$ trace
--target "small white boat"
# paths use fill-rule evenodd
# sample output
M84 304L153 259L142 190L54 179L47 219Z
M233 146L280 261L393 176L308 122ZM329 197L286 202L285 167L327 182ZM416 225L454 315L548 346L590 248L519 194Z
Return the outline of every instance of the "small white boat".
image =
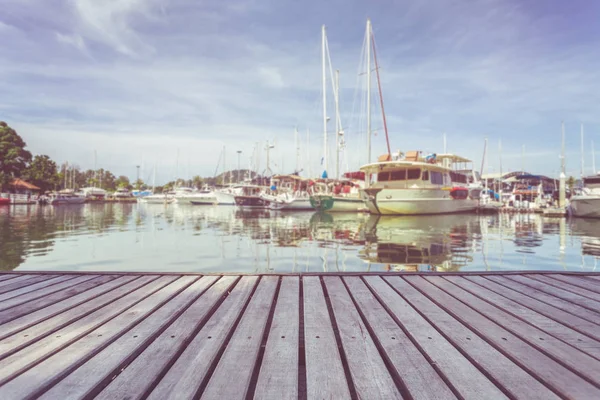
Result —
M213 189L208 187L209 186L204 186L201 190L190 195L186 198L189 203L193 205L213 205L218 203L216 194Z
M580 195L576 195L571 197L568 210L570 215L577 217L600 218L600 175L590 176L583 178L583 183L584 187Z
M160 194L155 194L143 197L138 197L138 202L150 204L167 204L171 203L175 201L174 195L171 191L166 193Z
M52 194L50 197L49 203L52 205L62 205L79 204L83 204L86 200L85 196L81 193L76 193L72 191L63 191L58 193Z
M239 185L237 186L233 186L217 189L214 192L216 200L219 205L235 205L235 195L242 195L243 191L243 186Z
M134 194L127 189L125 188L119 188L115 193L114 191L113 197L116 199L124 199L133 198L134 196Z

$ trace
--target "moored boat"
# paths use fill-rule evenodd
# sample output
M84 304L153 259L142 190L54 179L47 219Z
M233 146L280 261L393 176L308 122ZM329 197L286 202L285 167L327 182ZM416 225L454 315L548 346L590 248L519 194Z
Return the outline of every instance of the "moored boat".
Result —
M472 211L478 207L481 190L468 188L468 177L453 170L450 164L471 162L470 160L454 155L442 155L438 157L434 154L423 158L418 151L410 151L405 156L398 154L393 157L383 156L382 161L366 165L361 168L374 182L367 188L360 190L370 212L374 214L393 215L444 214Z
M568 210L570 215L577 217L600 218L600 175L583 177L583 188L581 194L572 196L570 200Z
M267 208L272 209L280 209L284 204L274 199L273 200L263 196L264 187L260 186L252 185L242 186L242 195L234 195L235 205L242 209L263 209Z

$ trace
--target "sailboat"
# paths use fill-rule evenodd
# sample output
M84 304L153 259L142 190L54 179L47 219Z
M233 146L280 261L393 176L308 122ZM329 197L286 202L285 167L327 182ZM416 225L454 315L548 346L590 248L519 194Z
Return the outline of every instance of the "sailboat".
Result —
M360 195L359 188L363 186L364 182L359 179L356 175L346 175L341 181L338 175L335 180L328 179L327 171L328 167L328 157L329 151L327 137L327 91L326 86L327 82L326 75L328 52L326 29L324 25L322 27L322 83L323 105L323 118L324 152L323 163L324 167L323 178L317 181L310 189L310 203L312 207L319 211L330 212L357 212L366 210L364 203ZM335 120L336 132L336 175L339 174L339 153L340 139L343 134L341 127L339 113L339 71L334 86L334 95L336 107L336 116Z
M378 78L378 86L388 153L380 156L376 162L371 162L370 72L370 54L372 48L377 76L380 77L370 20L367 20L367 77L368 87L367 108L368 164L360 168L365 175L368 187L360 189L361 195L371 213L383 215L408 215L453 213L471 211L478 207L481 190L469 186L470 178L455 167L456 165L470 163L469 159L453 154L424 154L420 151L412 151L391 153L380 82Z
M595 167L595 155L592 142L593 171L595 175L585 176L584 164L583 123L581 129L581 176L583 184L583 187L580 194L572 196L570 200L568 210L570 215L577 217L600 218L600 174L597 174Z
M137 198L138 202L152 204L167 204L171 203L175 201L173 193L166 192L162 194L158 194L154 193L155 191L156 169L156 164L154 168L153 179L153 185L152 192L153 194Z

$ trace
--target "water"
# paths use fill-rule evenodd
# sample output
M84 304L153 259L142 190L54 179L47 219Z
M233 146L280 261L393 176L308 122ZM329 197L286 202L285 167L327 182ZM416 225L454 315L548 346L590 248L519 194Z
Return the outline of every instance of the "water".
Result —
M551 270L594 271L600 251L600 221L580 219L549 219L536 215L499 215L491 216L463 215L410 217L381 217L358 214L315 214L310 212L292 213L263 211L243 212L232 207L200 206L117 204L96 205L88 204L79 206L24 206L0 207L0 270L174 271L179 272L258 272L415 271Z

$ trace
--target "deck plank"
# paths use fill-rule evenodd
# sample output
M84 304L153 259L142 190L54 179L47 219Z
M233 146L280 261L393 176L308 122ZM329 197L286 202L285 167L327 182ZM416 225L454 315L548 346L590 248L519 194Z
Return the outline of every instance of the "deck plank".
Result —
M5 287L14 283L26 281L27 280L36 277L36 275L34 274L11 274L12 279L9 279L0 281L0 289L4 288Z
M593 323L600 325L600 314L597 313L561 298L552 295L537 289L531 287L514 280L507 279L507 277L499 276L486 276L485 278L511 289L517 291L522 294L533 298L572 314Z
M76 399L94 396L110 383L110 385L95 398L131 398L129 382L137 382L141 385L153 382L151 375L154 366L146 364L133 370L130 363L143 351L148 351L148 346L159 336L165 338L164 327L170 333L168 342L162 339L161 344L167 348L174 347L176 333L182 334L182 329L189 329L201 321L205 314L235 281L235 277L223 277L216 286L209 288L219 277L211 276L202 278L191 285L173 299L145 319L139 324L95 355L40 397L42 399ZM78 343L87 339L83 338L68 349L69 352L78 351ZM94 340L94 332L91 332L88 340ZM87 342L83 350L90 347ZM140 396L144 392L142 385Z
M64 279L61 281L56 281L50 286L46 286L42 288L15 296L0 302L0 312L29 302L43 297L48 298L53 294L67 288L75 286L98 277L98 276L91 275L89 276L69 276L69 279Z
M82 276L72 275L65 275L61 276L58 276L52 279L46 280L15 290L1 294L0 295L0 309L7 308L4 303L6 300L11 299L15 297L24 295L28 293L36 291L39 289L50 288L54 285L58 283L67 281L72 280L77 278L82 280Z
M549 277L544 275L536 274L529 277L538 281L542 282L560 289L569 291L576 294L596 301L600 307L600 294L594 291L583 288L577 285L575 285Z
M413 400L446 399L455 399L456 397L438 373L405 333L392 318L364 283L360 277L343 277L359 308L374 332L376 339L380 344L394 369L395 374L403 383Z
M99 308L108 302L118 299L121 293L125 294L132 288L137 288L157 277L148 277L124 276L112 281L106 276L102 276L91 281L86 282L66 291L64 300L48 295L49 304L44 298L18 307L18 312L12 311L4 313L0 312L0 341L15 333L54 318L50 325L57 328L66 323L64 316L70 316L76 320L78 310L82 316L85 312L91 312L95 307ZM110 292L110 296L101 296ZM126 285L135 280L137 282ZM37 329L37 336L41 331ZM121 287L120 291L114 290Z
M558 398L555 394L510 359L488 343L486 339L481 337L474 331L462 323L437 305L404 280L399 278L384 278L405 297L407 302L418 311L453 345L475 366L479 368L484 374L506 393L517 399L545 399ZM464 381L468 371L463 375L455 376L454 381L458 380L464 387L470 383Z
M307 387L307 399L336 398L350 398L349 382L347 381L340 353L319 277L303 277L304 305L304 326Z
M46 321L39 326L35 326L1 341L0 342L0 353L3 358L0 362L0 384L33 366L38 362L53 354L122 313L126 311L131 312L131 308L169 284L178 277L161 277L115 301L91 313L86 313L80 318L58 330L53 329L53 321ZM41 331L46 334L37 334Z
M347 359L350 372L358 398L366 398L370 397L392 399L392 398L401 399L402 397L375 344L340 277L324 277L323 279L332 307L335 320L340 334L341 344Z
M579 375L566 368L499 324L492 321L446 292L429 282L425 278L416 276L412 277L408 276L403 278L431 298L436 304L450 313L489 342L509 356L523 368L527 366L530 373L547 386L564 395L568 394L582 398L594 398L600 396L600 389L594 386ZM475 308L479 304L470 304ZM579 352L573 348L573 353Z
M0 398L14 398L37 397L57 381L61 379L72 369L88 357L100 351L107 345L128 331L147 316L160 309L167 302L178 295L199 278L192 276L183 276L162 287L151 295L136 304L125 312L119 314L93 330L63 344L64 348L57 352L40 357L40 351L28 352L29 348L14 355L20 358L18 364L23 364L23 359L30 362L7 379L0 388ZM173 300L170 304L174 307L181 306L181 302ZM4 368L11 364L6 359L1 362ZM37 362L32 362L31 357L37 357ZM45 343L37 342L33 347ZM60 339L60 335L55 336Z
M507 277L507 278L526 285L567 301L579 305L592 311L600 310L600 302L594 300L587 297L581 296L571 291L566 290L535 279L529 276L525 277L523 276L512 275Z
M407 333L438 369L455 391L464 399L504 399L508 397L474 365L460 353L458 349L450 342L416 310L412 304L413 298L410 304L394 290L390 285L396 288L398 284L402 283L398 277L385 278L390 284L389 286L381 277L365 277L366 283L371 287L383 304L386 304L389 310L399 323L403 326ZM438 306L433 308L433 304L425 305L432 312L439 312ZM427 299L415 291L416 295L423 300Z
M145 360L149 366L153 360L157 360L161 368L167 365L160 363L173 362L172 365L149 395L147 399L182 399L193 398L200 387L217 356L228 335L242 311L258 281L256 276L243 277L228 296L202 328L185 347L183 351L176 360L172 360L178 352L171 352L159 347L151 347L149 353L145 352L136 360L141 360L138 368L143 368ZM158 361L164 353L166 353L163 361ZM138 398L139 390L133 397Z
M1 282L12 279L16 278L20 276L19 274L1 274L0 277L0 282Z
M39 282L51 282L54 278L59 277L56 275L32 275L34 276L29 276L25 279L16 281L18 278L4 282L0 282L0 294L10 293L11 291L15 291L22 288L35 284ZM1 284L6 283L5 286Z
M299 277L283 277L272 322L270 329L254 395L256 399L288 400L298 399L299 339L299 312L300 308Z
M535 311L516 302L506 298L461 277L446 277L445 280L451 282L463 290L477 297L473 298L461 294L462 298L446 290L455 297L470 304L470 306L489 318L495 320L505 327L510 326L518 330L512 332L529 339L534 346L539 346L543 349L547 347L555 347L570 354L572 350L569 345L600 360L600 343L559 322L549 318ZM445 290L444 287L458 293L452 288L435 277L425 278ZM481 299L491 305L482 307ZM544 337L551 334L549 341ZM494 307L499 308L503 312L498 312ZM559 339L559 343L554 342Z
M589 290L594 292L600 294L600 282L594 281L580 277L567 275L557 274L552 274L547 276L556 280Z
M203 394L203 398L212 399L222 398L231 399L245 399L249 389L251 379L258 355L278 284L279 277L263 277L234 333L214 371Z
M510 289L484 277L480 276L464 276L464 278L517 303L527 308L556 321L589 337L595 339L595 341L600 341L600 327L597 325L570 313L523 294L514 290ZM587 342L587 339L582 342Z

